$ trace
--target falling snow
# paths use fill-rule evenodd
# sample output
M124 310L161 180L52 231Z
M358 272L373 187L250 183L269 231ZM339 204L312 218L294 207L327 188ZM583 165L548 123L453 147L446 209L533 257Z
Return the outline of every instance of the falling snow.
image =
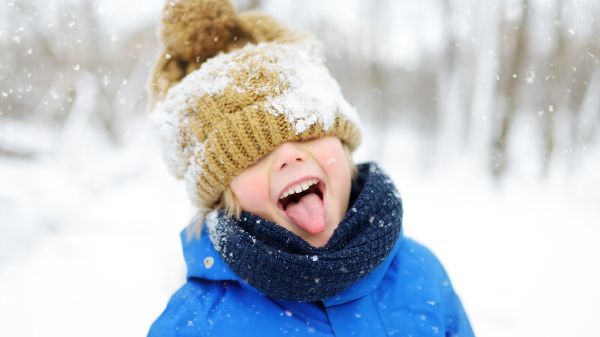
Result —
M133 111L141 117L147 73L154 59L148 55L138 58L130 73L104 71L73 51L88 52L90 44L112 57L115 50L134 51L135 44L128 45L132 32L143 34L154 48L154 25L163 2L100 2L93 9L101 39L86 30L86 21L61 8L62 1L47 2L48 9L21 19L16 15L0 22L0 42L4 45L0 67L4 81L0 91L0 145L25 157L0 156L0 266L0 315L11 318L0 325L1 336L80 336L84 330L92 337L104 335L144 335L151 320L155 318L183 277L179 243L176 234L195 212L181 185L169 178L155 149L163 145L150 140L143 122L129 118ZM593 258L600 255L597 244L599 147L592 142L581 145L583 156L568 162L578 145L556 143L558 156L546 180L530 179L534 170L527 163L539 154L530 149L543 147L530 135L536 127L530 124L529 135L515 134L511 156L520 165L500 182L491 182L478 168L484 165L474 155L487 140L483 136L493 124L500 101L491 96L500 84L513 78L512 70L501 70L499 31L501 5L478 6L464 25L469 7L461 3L452 13L448 35L458 39L454 47L476 46L451 77L438 83L449 95L436 97L445 112L437 122L441 129L428 130L427 142L434 142L431 134L440 134L440 147L434 151L420 143L410 120L426 125L423 112L437 110L419 100L419 93L434 94L423 82L410 79L437 62L435 51L445 52L435 28L445 21L438 19L442 10L427 3L396 2L407 10L390 12L406 17L393 23L373 25L364 14L351 15L358 2L346 1L327 31L342 27L341 43L331 45L335 59L367 65L355 73L337 69L345 77L344 92L353 96L367 125L382 116L368 104L371 94L385 95L386 89L408 106L391 101L384 107L404 122L386 129L376 126L363 133L363 146L355 155L356 160L377 159L392 174L405 198L407 214L405 233L429 245L443 260L478 332L487 336L587 336L593 327L600 280ZM568 95L574 86L539 65L549 64L545 56L559 41L549 30L567 34L567 47L582 42L598 23L581 18L595 2L563 1L572 11L564 11L564 20L535 31L527 47L531 54L540 53L536 64L525 64L515 76L524 102L554 84L568 83L559 95ZM598 73L588 81L592 94L584 97L582 110L571 113L591 132L597 112ZM540 121L565 112L564 102L542 99L523 109L527 116ZM374 51L353 39L363 27L386 30L401 47L374 39L370 45L382 47ZM203 157L203 147L196 143L190 151L191 162L168 158L185 179L192 181L199 168L193 164ZM166 114L158 118L171 148L178 145L176 128L190 121L184 115ZM119 117L114 136L91 122L105 120L80 107L104 107ZM367 60L383 60L384 89L370 87ZM557 69L576 79L590 72L585 64L569 61ZM37 120L27 124L7 118L31 113L39 108L43 120L52 120L50 127ZM595 49L564 50L594 65L599 61ZM551 15L556 11L556 1L536 2L533 12ZM475 145L459 142L459 154L445 151L454 140L452 133L474 140ZM8 1L0 10L3 19L23 6L21 1ZM293 125L299 130L319 120L310 114ZM209 91L222 89L230 80L224 77L212 82ZM300 22L331 20L330 16L306 21L308 10L295 14ZM473 127L465 137L451 127L471 123ZM103 329L91 330L99 316L112 323ZM16 66L10 56L34 61ZM301 102L301 97L290 90L289 102ZM402 76L388 76L399 63ZM40 33L34 37L46 44L42 48L31 39L36 30ZM99 94L121 89L115 98ZM272 113L287 113L275 102ZM51 53L60 63L49 62L44 53ZM552 294L555 306L547 306L548 294ZM181 322L181 329L194 324L194 320ZM120 145L111 144L106 137L116 137ZM63 115L51 115L53 105ZM117 58L118 68L129 63ZM472 89L473 96L457 95ZM332 8L336 2L317 5ZM97 83L84 80L92 74ZM83 104L69 106L83 97ZM302 110L293 110L294 116L301 116ZM139 27L151 27L149 34ZM557 308L578 308L568 312ZM291 310L281 314L292 318ZM424 171L424 163L434 163Z

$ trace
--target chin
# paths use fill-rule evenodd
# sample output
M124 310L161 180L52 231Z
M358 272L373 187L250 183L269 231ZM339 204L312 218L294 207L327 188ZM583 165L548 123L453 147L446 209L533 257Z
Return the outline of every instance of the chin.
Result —
M318 248L320 248L326 245L331 237L333 233L333 232L330 233L329 234L327 230L317 235L311 235L311 236L307 238L302 238L306 241L312 246Z
M325 246L329 241L333 235L334 231L338 227L339 221L333 221L333 223L327 223L324 231L320 233L312 235L308 234L303 239L313 246L319 248Z

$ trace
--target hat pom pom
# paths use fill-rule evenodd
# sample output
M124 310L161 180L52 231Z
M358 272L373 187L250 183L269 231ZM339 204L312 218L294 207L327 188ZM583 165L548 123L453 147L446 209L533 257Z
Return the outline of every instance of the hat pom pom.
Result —
M167 2L164 8L161 33L166 53L172 58L201 63L225 49L231 38L233 28L236 26L236 13L235 9L229 0L177 0Z
M226 49L233 39L233 33L237 25L237 15L234 7L229 0L174 0L166 2L163 10L161 32L160 30L163 47L151 78L149 92L149 108L152 109L165 95L168 89L189 73L199 68L201 64L211 57Z

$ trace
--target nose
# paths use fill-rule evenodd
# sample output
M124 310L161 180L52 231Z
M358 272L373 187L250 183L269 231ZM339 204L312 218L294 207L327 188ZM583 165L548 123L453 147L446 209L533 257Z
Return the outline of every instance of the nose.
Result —
M274 168L278 171L284 170L290 166L304 162L306 159L305 155L296 143L289 142L281 145L275 149L274 153L275 157L274 163Z

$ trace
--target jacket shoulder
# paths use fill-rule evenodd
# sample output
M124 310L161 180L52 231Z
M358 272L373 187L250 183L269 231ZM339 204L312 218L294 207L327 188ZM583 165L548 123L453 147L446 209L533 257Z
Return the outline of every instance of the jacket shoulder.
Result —
M447 272L438 258L431 250L416 241L406 237L405 241L396 257L394 263L396 266L400 265L403 270L407 273L421 276L428 280L435 281L441 281L442 285L449 280Z
M393 292L396 298L400 300L407 306L414 307L416 303L420 303L424 304L444 301L455 296L450 280L446 271L441 263L431 250L419 243L411 239L405 238L402 245L391 264L385 279L389 291Z
M223 292L223 288L218 282L214 282L198 279L190 279L179 289L172 295L166 307L160 316L153 322L147 337L195 336L207 331L206 324L211 324L206 319L210 310L215 306Z
M433 252L421 244L411 239L405 238L402 246L395 257L384 279L384 285L381 289L380 299L387 303L385 311L387 311L390 317L394 317L394 325L398 324L402 326L401 330L411 330L417 335L427 336L429 333L456 336L473 336L472 330L460 300L454 290L445 268Z

